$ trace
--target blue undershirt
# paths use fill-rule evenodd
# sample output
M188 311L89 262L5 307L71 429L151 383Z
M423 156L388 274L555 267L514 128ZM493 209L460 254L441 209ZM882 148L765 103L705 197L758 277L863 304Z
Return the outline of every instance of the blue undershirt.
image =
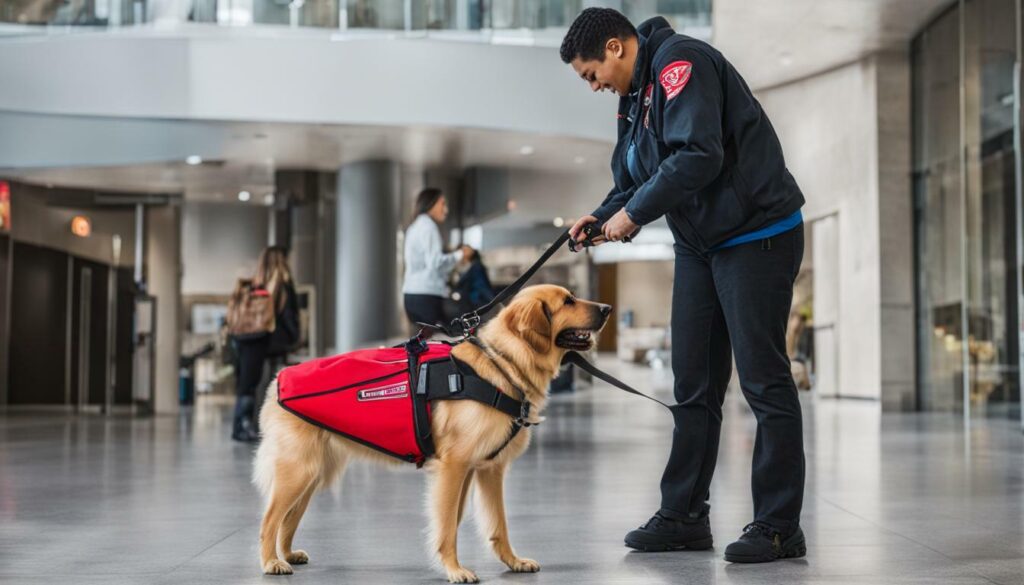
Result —
M777 222L758 230L734 237L714 247L709 251L713 252L747 243L772 237L786 232L798 226L803 220L801 211L799 210L791 215ZM631 142L628 147L626 153L627 168L636 183L642 175L638 166L635 143Z
M802 212L799 210L791 215L773 224L761 229L734 237L716 246L710 250L712 252L754 241L766 239L786 232L795 228L803 221Z

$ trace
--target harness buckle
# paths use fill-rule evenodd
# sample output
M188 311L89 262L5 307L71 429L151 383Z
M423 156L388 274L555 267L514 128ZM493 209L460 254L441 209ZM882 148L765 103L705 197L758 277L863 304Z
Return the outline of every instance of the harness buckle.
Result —
M524 399L521 403L520 413L518 418L515 421L515 423L524 426L531 426L531 423L527 422L530 412L530 403Z
M404 345L406 352L414 356L421 354L428 350L429 348L422 330L415 336L407 341Z
M482 319L480 315L474 311L474 312L461 316L456 320L457 324L461 327L463 336L468 338L472 335L475 329L479 326L482 321Z
M462 377L458 374L450 374L448 377L448 386L450 394L456 394L462 390Z

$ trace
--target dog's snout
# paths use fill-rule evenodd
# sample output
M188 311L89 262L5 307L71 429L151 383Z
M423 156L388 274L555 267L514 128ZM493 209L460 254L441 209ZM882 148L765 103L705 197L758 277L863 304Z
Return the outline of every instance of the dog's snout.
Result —
M611 313L613 309L612 305L601 304L600 307L600 312L603 317L607 318Z

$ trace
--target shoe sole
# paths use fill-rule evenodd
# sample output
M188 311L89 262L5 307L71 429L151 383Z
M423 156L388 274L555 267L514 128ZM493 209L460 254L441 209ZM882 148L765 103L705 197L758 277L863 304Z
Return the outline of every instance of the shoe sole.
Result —
M625 546L643 552L664 552L686 550L708 550L713 548L713 538L709 538L681 543L664 544L654 543L648 543L624 541Z
M806 546L805 541L800 541L789 549L783 551L781 555L777 556L773 555L761 556L739 555L726 553L724 557L726 561L734 563L760 563L771 562L776 560L800 558L806 556Z

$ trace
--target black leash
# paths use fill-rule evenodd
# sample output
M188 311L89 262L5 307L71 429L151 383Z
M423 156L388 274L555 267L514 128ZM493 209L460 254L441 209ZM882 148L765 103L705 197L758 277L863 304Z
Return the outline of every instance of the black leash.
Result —
M480 324L483 318L499 305L517 294L535 274L566 241L570 250L576 253L579 249L596 246L593 239L602 235L601 224L593 223L585 226L582 231L585 237L582 241L577 242L571 238L568 230L562 233L548 248L529 269L514 282L502 290L490 301L481 307L452 320L448 327L439 322L434 324L416 323L424 328L440 331L451 337L458 337L469 338ZM625 243L629 243L632 239L628 236L621 239Z
M666 408L675 416L677 413L678 404L668 404L651 396L639 391L610 375L600 370L575 351L569 351L563 356L562 364L572 364L589 373L593 376L606 382L624 391L647 399L657 403Z
M452 320L448 327L441 323L430 324L424 323L416 323L423 328L437 330L451 337L459 337L468 338L480 324L483 318L500 304L517 294L551 256L555 254L562 245L570 240L568 229L552 244L548 248L533 265L514 282L502 290L490 301L481 307Z

